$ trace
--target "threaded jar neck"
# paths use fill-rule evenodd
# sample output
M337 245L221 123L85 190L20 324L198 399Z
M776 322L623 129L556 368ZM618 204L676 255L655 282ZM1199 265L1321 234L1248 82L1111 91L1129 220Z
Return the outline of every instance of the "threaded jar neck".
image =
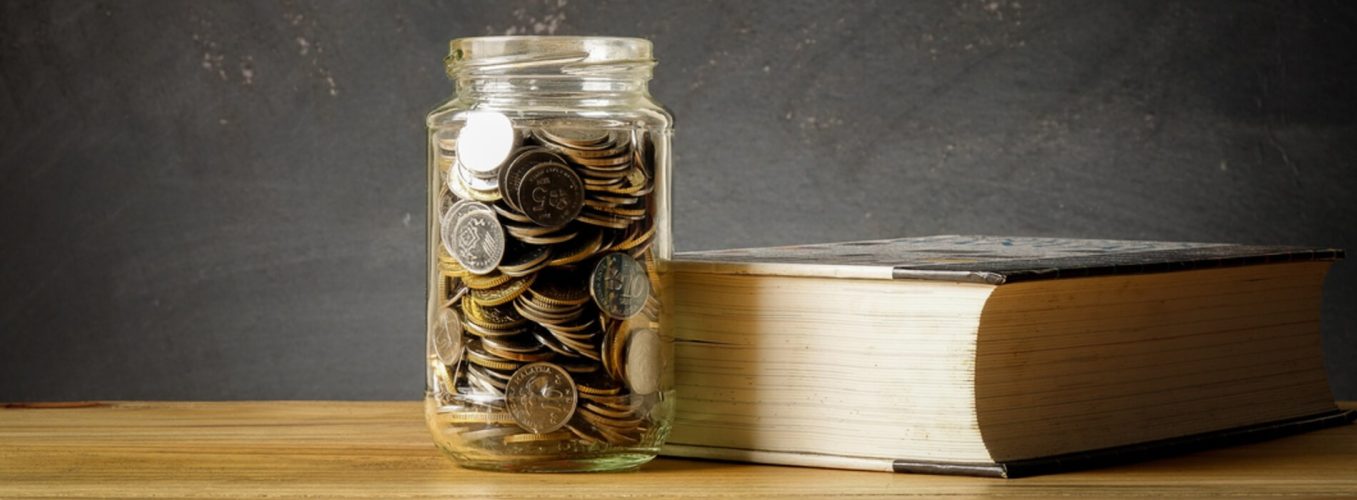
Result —
M500 97L514 95L588 98L602 96L645 95L654 64L651 42L643 39L607 37L506 36L457 38L450 42L450 53L445 60L447 73L455 83L458 96L481 96Z

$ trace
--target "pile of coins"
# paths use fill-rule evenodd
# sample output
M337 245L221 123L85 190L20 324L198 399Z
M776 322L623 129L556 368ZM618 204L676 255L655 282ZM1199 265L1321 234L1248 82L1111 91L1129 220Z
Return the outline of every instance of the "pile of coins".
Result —
M431 388L437 402L435 423L464 446L515 456L558 454L645 443L655 426L649 413L661 401L662 346L658 328L660 284L651 247L656 232L652 145L644 130L620 130L580 121L559 121L518 129L502 113L471 112L456 137L434 136L434 157L445 191L437 198L439 219L436 302L429 338Z

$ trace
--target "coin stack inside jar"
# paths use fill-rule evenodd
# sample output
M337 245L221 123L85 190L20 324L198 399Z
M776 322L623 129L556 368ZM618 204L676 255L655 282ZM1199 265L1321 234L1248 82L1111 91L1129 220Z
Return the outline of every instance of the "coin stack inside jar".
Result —
M435 133L433 154L445 191L437 198L440 233L437 266L436 309L430 325L430 366L439 430L468 447L517 456L550 454L643 445L655 429L650 410L661 401L662 346L657 323L659 282L650 245L655 233L654 208L653 147L644 130L623 129L583 120L558 120L517 127L502 113L479 111L468 113L463 127L455 133Z

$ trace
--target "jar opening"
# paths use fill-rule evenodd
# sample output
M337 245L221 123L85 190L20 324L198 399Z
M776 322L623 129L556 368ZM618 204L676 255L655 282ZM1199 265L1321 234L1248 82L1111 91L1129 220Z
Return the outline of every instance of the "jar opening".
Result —
M448 75L454 79L501 75L617 76L623 78L649 78L649 73L654 64L651 42L641 38L557 36L492 36L462 38L451 40L449 54L445 60Z

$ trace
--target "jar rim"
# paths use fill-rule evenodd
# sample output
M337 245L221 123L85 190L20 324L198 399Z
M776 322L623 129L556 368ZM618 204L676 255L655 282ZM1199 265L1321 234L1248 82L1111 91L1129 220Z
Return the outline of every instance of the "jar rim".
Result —
M601 36L531 36L485 36L457 38L449 41L449 54L445 60L448 76L504 73L551 66L583 68L606 66L649 67L654 65L653 44L645 38Z

